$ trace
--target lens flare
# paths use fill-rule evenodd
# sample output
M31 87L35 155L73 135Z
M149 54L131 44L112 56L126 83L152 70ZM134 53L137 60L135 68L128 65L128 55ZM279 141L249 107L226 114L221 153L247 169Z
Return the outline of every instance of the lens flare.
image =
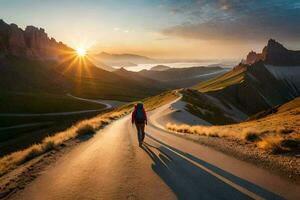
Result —
M86 56L87 52L88 51L84 48L77 48L76 51L78 56L82 57Z

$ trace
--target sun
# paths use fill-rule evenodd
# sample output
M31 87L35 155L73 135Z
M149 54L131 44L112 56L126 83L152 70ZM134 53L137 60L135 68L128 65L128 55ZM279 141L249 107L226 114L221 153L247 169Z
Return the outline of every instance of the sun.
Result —
M77 48L76 51L77 55L81 57L82 57L86 56L87 52L88 51L84 48Z

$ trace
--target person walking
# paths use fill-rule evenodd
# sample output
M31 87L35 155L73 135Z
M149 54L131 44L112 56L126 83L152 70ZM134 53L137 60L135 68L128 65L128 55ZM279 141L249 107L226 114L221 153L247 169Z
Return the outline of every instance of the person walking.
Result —
M145 135L144 128L145 130L145 125L147 125L147 116L144 107L143 103L137 103L134 108L134 111L132 113L132 124L136 123L135 124L137 130L137 134L139 145L140 146L142 145Z

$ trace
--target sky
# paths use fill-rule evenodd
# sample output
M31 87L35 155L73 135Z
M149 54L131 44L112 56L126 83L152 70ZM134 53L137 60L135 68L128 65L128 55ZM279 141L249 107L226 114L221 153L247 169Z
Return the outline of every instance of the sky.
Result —
M44 28L48 35L73 47L84 47L96 52L105 51L111 53L133 53L158 58L186 58L228 60L241 60L250 50L261 51L269 38L273 38L280 42L290 49L300 49L300 0L175 0L124 0L120 1L104 0L0 0L0 18L9 23L14 23L25 29L26 24Z

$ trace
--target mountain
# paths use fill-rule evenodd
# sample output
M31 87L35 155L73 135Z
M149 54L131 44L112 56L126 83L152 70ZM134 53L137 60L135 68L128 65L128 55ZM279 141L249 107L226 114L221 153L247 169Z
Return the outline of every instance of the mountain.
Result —
M161 71L153 70L144 70L137 72L139 75L148 78L163 82L167 84L172 86L174 88L178 88L189 87L198 83L201 81L204 81L217 76L223 73L225 73L226 70L220 67L192 67L188 68L172 68Z
M291 51L286 49L281 45L273 40L270 40L260 55L262 59L255 59L254 53L250 52L247 57L246 62L251 64L241 63L229 72L223 75L203 83L200 83L191 88L194 90L185 90L186 100L195 106L188 107L190 111L213 123L217 123L214 119L218 117L218 123L224 124L242 121L248 117L262 111L287 102L299 96L300 96L300 65L297 66L297 56L295 56L298 51ZM285 57L278 59L273 56L281 54L286 51ZM211 112L199 112L199 110L208 110Z
M54 38L49 38L45 30L41 28L37 28L33 26L27 26L24 31L15 24L7 24L2 20L0 18L0 55L11 55L21 57L25 57L29 58L34 59L55 60L60 58L59 57L67 54L74 51L61 42L57 42Z
M13 98L15 103L22 93L21 101L33 96L37 99L38 104L47 107L47 103L43 97L51 95L57 97L65 97L69 93L81 97L99 99L111 99L125 101L131 101L140 99L160 93L166 90L166 87L156 81L147 81L140 79L122 75L104 70L95 65L87 58L78 58L74 50L60 42L56 42L54 38L49 38L44 29L28 26L23 30L14 24L7 24L1 20L0 23L0 86L1 104L8 104L13 108L13 104L9 102ZM38 105L24 104L23 106L26 111L30 110L30 106L33 108ZM2 107L1 112L8 112L13 109L7 109ZM57 102L59 105L59 98L57 98Z
M114 71L113 72L113 73L128 79L137 81L146 86L146 85L151 88L154 89L166 89L164 90L170 89L173 87L162 81L157 80L142 76L137 72L127 71L126 69L122 68L121 68Z
M114 99L116 100L131 101L147 97L152 95L157 94L165 90L165 87L161 85L157 85L149 83L144 80L134 79L131 77L123 76L116 73L106 71L97 67L92 63L88 61L83 65L80 64L80 61L76 63L71 59L67 61L57 66L56 66L55 70L61 74L70 82L74 84L72 88L72 93L81 97L94 98Z
M278 66L291 66L300 65L300 51L297 51L289 50L279 43L273 39L270 39L267 45L263 48L262 53L257 53L253 51L250 52L247 56L245 62L244 60L244 64L252 64L260 60L264 61L265 64L273 65Z
M124 66L122 67L131 66L135 66L138 64L153 63L157 62L155 59L149 58L145 56L143 56L132 54L110 54L105 52L101 52L101 53L95 56L98 59L104 63L111 66Z
M164 65L157 65L153 67L149 70L156 71L163 71L171 69L171 67Z

